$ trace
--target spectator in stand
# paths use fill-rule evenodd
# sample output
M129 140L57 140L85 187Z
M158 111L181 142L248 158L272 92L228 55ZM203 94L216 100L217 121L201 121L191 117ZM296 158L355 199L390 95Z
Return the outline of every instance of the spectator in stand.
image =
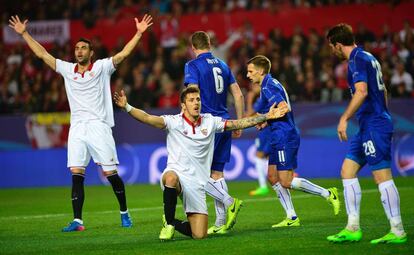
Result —
M160 108L166 109L169 108L177 108L179 105L179 92L178 92L176 84L171 80L163 80L161 86L162 88L160 96L159 95L158 100L157 107Z
M343 91L340 89L336 87L336 83L334 79L331 77L323 84L323 88L321 89L320 102L323 103L334 102L336 103L342 101L342 97Z
M405 97L406 95L410 95L413 89L413 80L412 75L405 71L404 63L400 62L398 62L393 72L393 74L391 78L391 95L398 97L399 96Z

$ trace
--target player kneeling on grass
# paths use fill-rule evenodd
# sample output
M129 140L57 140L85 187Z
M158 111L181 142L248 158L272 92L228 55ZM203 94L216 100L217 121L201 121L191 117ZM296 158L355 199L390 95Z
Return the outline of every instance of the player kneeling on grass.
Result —
M119 107L123 108L133 117L139 121L161 129L165 129L167 133L167 145L168 157L167 166L161 177L161 187L163 191L164 208L163 225L159 236L160 240L171 240L176 230L183 234L198 239L207 237L208 219L208 213L206 201L205 187L210 177L210 166L213 158L215 133L247 128L271 119L281 118L287 112L287 108L272 106L268 113L253 117L236 120L227 120L207 114L200 114L201 107L200 90L196 87L188 87L182 91L180 98L181 102L182 113L175 115L154 116L131 106L127 103L127 99L123 91L114 94L114 101ZM175 220L175 213L178 194L182 198L184 210L187 216L188 221ZM240 208L231 211L234 222Z

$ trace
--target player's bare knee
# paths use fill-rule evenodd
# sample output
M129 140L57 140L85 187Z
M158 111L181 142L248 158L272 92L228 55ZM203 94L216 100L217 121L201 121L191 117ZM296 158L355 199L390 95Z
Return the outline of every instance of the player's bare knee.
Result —
M192 238L196 240L198 240L203 239L207 237L207 232L203 232L199 231L201 232L194 231L196 232L192 232Z
M268 171L267 177L269 184L273 186L274 185L279 181L277 174L276 174L269 172Z
M217 180L223 178L224 176L223 172L218 171L214 171L214 169L211 173L211 178L215 180Z
M178 183L178 176L173 172L171 171L164 174L164 185L171 187L176 187Z
M341 170L341 178L344 179L352 179L357 177L356 173L352 171L348 171L347 169L343 168Z
M112 175L117 174L117 170L113 170L111 171L103 171L104 176L107 177Z
M391 169L382 169L380 170L376 170L372 172L374 180L377 185L384 182L392 179L392 174L390 170Z
M280 180L280 184L283 185L281 186L287 189L289 189L291 186L291 180Z
M85 168L75 167L71 167L70 170L72 174L85 174Z

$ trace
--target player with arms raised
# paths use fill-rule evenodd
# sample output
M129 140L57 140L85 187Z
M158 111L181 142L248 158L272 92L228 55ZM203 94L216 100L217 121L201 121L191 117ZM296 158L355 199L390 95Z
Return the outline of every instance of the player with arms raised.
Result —
M141 22L135 17L135 22L137 31L133 37L120 52L110 58L102 59L92 62L94 52L89 40L81 38L75 45L75 55L76 63L71 63L55 58L27 32L26 26L28 21L21 22L18 16L13 16L9 21L9 26L22 36L32 51L50 67L63 76L71 113L71 123L68 140L68 160L67 164L72 174L72 204L74 219L67 227L63 228L63 232L80 231L85 229L82 218L82 209L84 201L84 187L85 169L92 157L95 163L100 165L105 176L111 184L120 206L121 216L121 226L130 228L132 224L127 208L124 183L117 172L117 164L119 164L111 128L114 124L113 111L110 87L110 77L120 63L129 56L148 27L152 25L152 17L145 14Z
M163 226L159 236L160 240L171 240L176 230L183 234L198 239L207 237L208 215L205 192L205 188L210 178L210 168L213 158L215 133L247 128L267 120L281 117L287 112L287 108L283 107L277 108L273 104L268 113L248 118L236 120L228 120L208 114L200 114L201 108L200 90L194 86L190 86L182 91L180 98L182 110L181 114L159 116L151 115L128 104L127 99L123 91L119 94L115 93L114 99L116 104L127 111L133 117L139 121L157 128L167 130L167 146L168 156L167 165L161 177L160 183L163 190L164 213ZM178 194L182 196L184 210L187 216L188 222L175 219L175 214Z

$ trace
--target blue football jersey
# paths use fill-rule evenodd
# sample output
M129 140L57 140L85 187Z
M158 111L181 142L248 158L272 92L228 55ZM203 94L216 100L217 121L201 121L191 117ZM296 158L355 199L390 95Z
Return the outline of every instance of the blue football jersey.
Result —
M219 116L226 119L229 118L227 107L227 97L229 86L235 82L235 78L227 64L223 61L215 57L209 52L198 55L197 58L186 63L185 68L185 72L184 85L193 84L197 84L200 90L200 94L202 103L201 113L210 113L214 116Z
M278 119L267 121L271 128L274 142L275 143L292 147L299 147L299 131L295 123L293 114L292 110L283 117ZM290 106L289 98L286 91L280 82L275 79L269 74L265 76L265 77L261 85L261 91L259 99L256 103L258 112L264 113L268 112L271 106L276 102L276 107L280 102L284 101Z
M359 82L365 82L367 85L368 94L364 101L356 113L357 118L361 129L368 130L380 130L384 132L393 132L393 126L389 112L387 108L384 94L385 86L382 79L381 67L379 63L372 54L369 53L358 47L351 52L348 65L348 82L352 96L355 92L355 84Z

